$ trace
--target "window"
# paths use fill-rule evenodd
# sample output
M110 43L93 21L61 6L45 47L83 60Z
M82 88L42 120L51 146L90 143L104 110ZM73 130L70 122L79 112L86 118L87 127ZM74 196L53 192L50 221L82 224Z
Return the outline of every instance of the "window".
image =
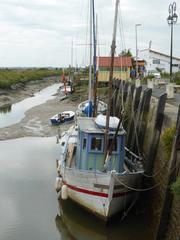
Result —
M153 59L153 64L160 64L160 59Z
M102 139L101 138L93 137L92 136L91 142L91 146L90 150L92 150L101 151L102 149Z
M112 143L113 141L113 139L109 139L108 144L108 148L110 148L112 144L112 146L112 151L117 152L117 137L114 141L113 146Z
M86 147L87 139L85 137L83 140L83 149L87 148Z

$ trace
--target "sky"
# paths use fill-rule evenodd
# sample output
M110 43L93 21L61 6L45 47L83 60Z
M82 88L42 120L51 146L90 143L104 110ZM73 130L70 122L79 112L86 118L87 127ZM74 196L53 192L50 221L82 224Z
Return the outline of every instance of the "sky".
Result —
M84 66L88 64L89 40L89 0L0 0L0 67L65 67L73 63L73 65ZM120 53L124 48L130 49L134 56L136 43L135 38L135 24L143 24L137 28L138 50L147 48L152 40L151 49L167 54L170 52L170 27L167 23L168 11L168 6L173 1L165 0L120 0L120 6L118 18L117 35L117 43L116 54ZM98 24L98 51L101 56L109 56L112 37L115 4L115 0L95 0L95 10L97 14ZM176 25L174 25L173 55L180 58L180 0L176 0L177 7L176 12L179 17Z

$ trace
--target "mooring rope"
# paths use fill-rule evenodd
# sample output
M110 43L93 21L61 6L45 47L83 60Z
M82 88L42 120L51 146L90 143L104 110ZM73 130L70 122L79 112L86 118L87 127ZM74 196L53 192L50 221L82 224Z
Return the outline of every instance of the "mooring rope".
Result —
M129 189L130 190L140 192L148 191L153 189L160 185L159 183L151 187L142 189L134 188L127 185L121 181L115 176L115 179L121 184L125 187Z

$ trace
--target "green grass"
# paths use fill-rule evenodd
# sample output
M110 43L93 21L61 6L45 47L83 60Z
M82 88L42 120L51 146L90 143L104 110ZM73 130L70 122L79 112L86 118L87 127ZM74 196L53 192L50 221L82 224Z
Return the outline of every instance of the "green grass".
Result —
M176 128L174 124L173 126L166 129L165 130L162 135L161 137L164 149L168 155L169 156L170 156L172 148L173 141L175 134Z
M0 70L0 88L5 89L10 89L12 85L20 83L24 83L23 84L29 81L36 80L40 80L44 78L44 77L48 77L52 76L59 75L62 73L60 70L51 70L45 69L27 70L22 70L24 71L16 70L12 70L7 69L3 70Z

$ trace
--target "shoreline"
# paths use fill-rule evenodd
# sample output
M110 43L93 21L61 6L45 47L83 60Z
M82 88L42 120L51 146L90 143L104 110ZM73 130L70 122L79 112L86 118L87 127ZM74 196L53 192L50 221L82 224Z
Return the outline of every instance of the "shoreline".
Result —
M59 132L67 130L71 125L66 123L56 126L52 126L49 121L50 117L51 117L57 113L62 111L69 110L75 111L77 107L77 101L72 101L68 98L63 101L59 101L57 96L52 100L48 100L47 102L29 109L25 114L24 118L20 122L6 127L0 128L0 141L11 139L26 137L48 137L55 136L59 134ZM51 78L47 80L47 79L41 81L37 81L29 82L25 87L25 91L24 89L20 89L15 92L14 91L8 91L8 97L10 98L10 104L13 104L23 100L24 99L31 96L30 94L34 94L34 93L39 91L46 87L59 82L55 79ZM1 94L0 102L2 97L3 96L7 96ZM7 104L4 100L4 105Z
M59 82L59 77L48 77L50 78L46 78L39 80L33 80L24 84L18 85L17 88L11 89L0 89L0 108L2 108L6 106L14 104L28 97L34 96L33 95L34 93L39 91L46 87Z

